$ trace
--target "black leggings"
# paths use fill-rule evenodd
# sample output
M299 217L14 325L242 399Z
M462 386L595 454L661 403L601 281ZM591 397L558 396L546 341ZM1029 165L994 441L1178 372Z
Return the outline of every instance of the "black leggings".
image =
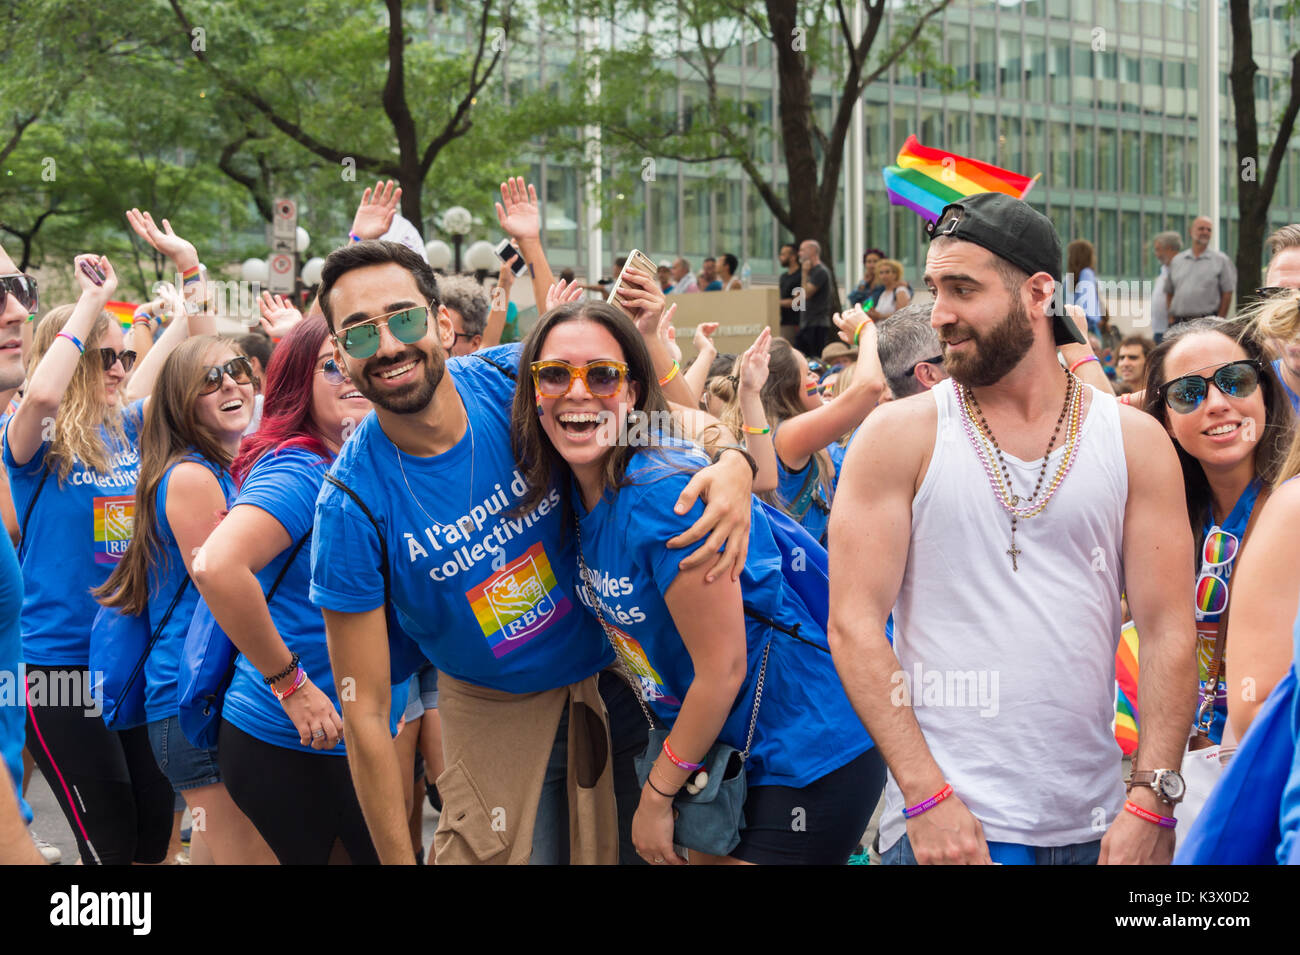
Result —
M83 864L128 865L134 862L156 864L165 860L172 830L174 797L172 787L156 764L145 725L122 731L108 730L97 707L91 706L87 669L28 666L27 671L26 745L57 800L76 839Z
M217 750L221 776L233 800L254 825L283 865L327 865L336 841L341 843L353 864L380 864L356 797L346 756L298 751L259 740L222 719Z

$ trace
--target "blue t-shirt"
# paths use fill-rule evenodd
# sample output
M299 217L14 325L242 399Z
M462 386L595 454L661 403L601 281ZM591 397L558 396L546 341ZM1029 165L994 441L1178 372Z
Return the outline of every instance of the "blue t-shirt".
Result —
M873 745L846 696L826 646L825 635L783 576L781 555L761 506L754 500L748 555L740 581L745 605L787 628L799 623L801 636L824 649L809 646L746 614L747 675L718 739L740 750L744 750L764 648L771 645L747 776L750 784L803 787L864 753ZM704 503L698 500L689 513L676 516L672 506L690 478L707 460L699 452L666 448L639 451L628 464L629 485L609 493L581 518L582 546L591 584L625 665L640 678L643 693L657 715L671 726L694 677L693 664L663 597L677 576L681 554L667 548L664 541L686 530L703 513ZM579 513L584 509L575 486L572 499ZM589 595L584 587L579 598L589 607Z
M128 406L123 413L124 444L109 444L111 469L107 474L90 471L78 460L62 484L54 472L45 481L27 522L27 539L19 547L24 586L22 621L23 658L27 664L56 667L87 667L91 624L99 608L89 591L104 583L129 544L133 528L134 494L139 461L137 443L142 420L143 399ZM43 443L29 462L18 467L10 450L6 425L3 440L3 458L8 471L15 510L20 522L42 481L49 441Z
M299 539L312 530L316 502L329 462L313 452L299 447L291 447L263 455L254 465L242 483L233 507L254 506L264 511L280 523L293 542L256 574L264 594L269 593ZM310 552L305 545L289 568L268 606L272 621L288 649L299 653L301 664L314 684L328 696L338 713L342 713L329 659L322 614L309 600L311 577ZM264 742L304 752L346 755L344 741L331 750L316 750L302 745L293 724L254 666L242 654L237 657L236 671L223 703L222 716L237 728ZM406 701L407 686L405 682L394 692L401 700L395 702L390 728L394 733Z
M1290 402L1293 412L1300 415L1300 396L1290 388L1283 374L1281 359L1275 359L1272 364L1273 370L1284 391Z
M777 496L780 508L791 514L812 468L815 473L819 467L817 459L812 457L803 468L796 471L789 470L777 454L778 480ZM831 500L827 498L819 473L811 479L815 482L811 491L812 499L799 522L815 539L824 544L828 525ZM832 496L837 483L846 450L836 442L826 448L834 468L832 479Z
M146 684L145 711L147 720L151 722L176 716L179 710L177 686L180 657L199 596L197 589L189 582L148 657L144 669ZM162 622L177 591L188 578L186 565L166 515L167 492L176 463L165 472L155 494L160 563L151 572L148 612L152 629ZM226 469L194 453L182 460L202 464L219 482L227 509L235 495L234 481Z
M554 490L528 515L511 514L527 487L514 465L509 417L516 383L477 355L484 355L505 368L518 369L521 345L506 345L447 361L471 425L456 445L433 458L403 454L384 433L375 415L368 415L342 449L331 470L363 500L383 529L390 559L392 600L399 622L439 670L463 681L511 693L525 693L565 686L587 678L612 662L614 657L594 621L576 609L572 586L576 561L572 537L563 526L560 491ZM371 523L344 492L326 482L317 501L312 548L312 603L339 612L365 612L383 605L379 539Z
M22 671L22 650L20 620L23 600L23 586L21 572L12 544L7 533L0 533L0 777L4 776L4 767L8 770L24 821L30 823L33 812L20 795L24 771L22 753L25 742L25 684ZM4 778L0 778L0 785L10 784Z

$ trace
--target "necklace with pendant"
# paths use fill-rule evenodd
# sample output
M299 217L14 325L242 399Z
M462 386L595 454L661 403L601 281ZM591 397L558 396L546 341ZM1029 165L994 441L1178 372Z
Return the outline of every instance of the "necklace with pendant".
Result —
M1047 447L1034 489L1023 501L1014 491L1003 453L985 418L972 390L962 384L960 405L964 429L983 465L996 498L1011 518L1011 546L1006 552L1011 559L1013 571L1018 571L1018 558L1023 552L1016 547L1015 536L1019 521L1029 519L1042 513L1061 486L1075 459L1079 443L1083 390L1078 378L1067 372L1067 389L1061 412ZM1063 425L1068 420L1062 458L1042 498L1038 499L1048 469L1050 456Z
M471 466L469 486L469 500L466 507L466 513L453 524L444 524L431 516L423 507L418 497L411 488L404 470L401 451L394 445L400 472L408 494L425 517L439 532L445 535L448 530L454 526L467 540L475 525L470 514L473 502L476 456L475 438L470 415L466 406L465 410L467 426L471 441Z

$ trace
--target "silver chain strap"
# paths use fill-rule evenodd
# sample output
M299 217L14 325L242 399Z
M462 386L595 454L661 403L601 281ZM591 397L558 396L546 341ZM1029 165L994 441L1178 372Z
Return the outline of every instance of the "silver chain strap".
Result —
M649 725L652 730L656 728L656 721L647 704L641 682L631 672L603 614L600 603L590 583L590 577L583 553L580 521L575 517L574 524L581 579L589 601L604 634L609 642L624 678L635 695ZM748 759L752 745L765 679L765 675L771 643L770 639L764 650L762 662L756 684L755 697L750 720L745 748L740 755L742 762Z

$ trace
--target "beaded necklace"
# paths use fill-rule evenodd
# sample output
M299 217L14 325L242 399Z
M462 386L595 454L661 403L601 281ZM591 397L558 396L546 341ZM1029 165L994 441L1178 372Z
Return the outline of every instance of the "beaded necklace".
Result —
M1006 552L1012 559L1013 571L1018 571L1018 557L1022 552L1015 545L1015 535L1019 521L1035 517L1042 513L1063 482L1076 458L1081 430L1083 388L1078 379L1067 371L1067 389L1062 409L1046 450L1034 490L1022 503L1020 496L1014 493L1008 469L1001 449L987 422L971 389L962 384L960 405L963 427L983 466L996 497L1011 519L1011 547ZM1036 501L1045 479L1051 452L1067 418L1063 456L1042 498Z

